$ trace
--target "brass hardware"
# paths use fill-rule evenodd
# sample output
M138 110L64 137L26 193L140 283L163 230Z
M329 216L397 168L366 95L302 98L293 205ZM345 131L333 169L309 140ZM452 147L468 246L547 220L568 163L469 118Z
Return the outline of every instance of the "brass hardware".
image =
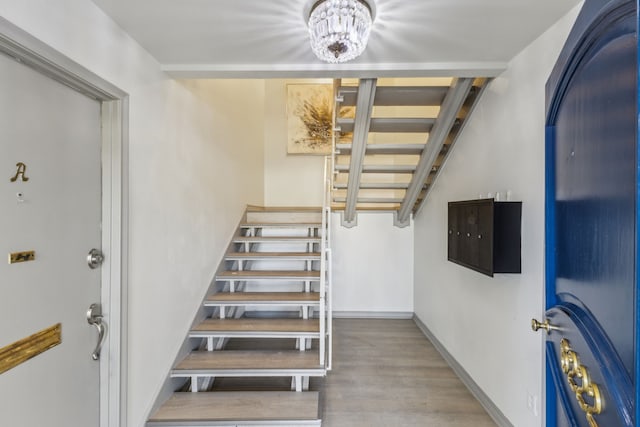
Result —
M26 164L22 163L23 162L18 162L16 165L17 168L16 173L11 179L10 177L10 182L16 182L20 177L22 182L25 182L29 180L29 178L25 176L26 170Z
M531 327L534 332L538 331L540 329L545 329L547 332L547 334L550 334L551 330L557 330L558 328L550 324L548 319L547 319L543 322L542 323L535 319L531 319Z
M5 372L48 350L61 343L61 324L59 323L48 328L15 342L0 349L0 374Z
M34 261L35 259L35 251L31 250L32 251L24 251L20 252L10 253L8 257L8 264L12 264L30 261Z
M585 366L581 364L578 354L572 349L567 339L562 339L560 343L561 355L561 364L562 370L566 375L567 381L571 389L575 394L576 399L588 422L590 427L599 427L594 417L602 412L604 404L601 393L597 384L592 382L589 372Z

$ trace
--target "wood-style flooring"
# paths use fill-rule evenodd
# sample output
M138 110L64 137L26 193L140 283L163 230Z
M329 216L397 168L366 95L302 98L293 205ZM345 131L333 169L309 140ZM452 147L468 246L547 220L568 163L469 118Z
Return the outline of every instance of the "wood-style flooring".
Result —
M311 382L321 391L322 427L387 427L391 426L458 427L495 427L496 425L431 344L411 320L334 319L334 344L333 369L325 379Z
M323 427L493 427L496 425L412 320L344 319L334 319L334 341L333 370L324 378L310 378L310 390L320 391L320 413ZM271 390L290 391L290 378L233 378L217 377L214 389L221 391ZM266 350L294 349L295 339L231 339L226 349L239 351L258 348ZM310 350L317 354L314 342L314 349Z

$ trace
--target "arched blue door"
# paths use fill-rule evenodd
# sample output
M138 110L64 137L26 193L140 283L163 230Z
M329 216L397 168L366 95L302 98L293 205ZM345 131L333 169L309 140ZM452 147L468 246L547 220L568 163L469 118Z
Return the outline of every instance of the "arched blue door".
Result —
M547 381L547 426L599 427L635 426L637 419L638 362L637 358L638 288L638 171L637 138L638 129L637 6L635 1L587 0L547 85L547 111L546 150L547 154L546 283L546 319L550 325L546 343Z

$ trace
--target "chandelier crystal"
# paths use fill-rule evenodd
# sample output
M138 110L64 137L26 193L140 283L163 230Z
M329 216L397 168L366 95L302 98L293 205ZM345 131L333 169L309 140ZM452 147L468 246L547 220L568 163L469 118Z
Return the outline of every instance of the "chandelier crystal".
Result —
M372 14L369 5L362 0L321 0L314 5L311 11L308 23L312 50L319 59L332 63L346 62L359 56L366 47L372 22Z

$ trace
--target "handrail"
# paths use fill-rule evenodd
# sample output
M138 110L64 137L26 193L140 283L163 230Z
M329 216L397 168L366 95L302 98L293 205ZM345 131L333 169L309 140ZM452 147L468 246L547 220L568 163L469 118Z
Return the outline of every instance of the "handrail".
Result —
M325 366L327 370L331 370L332 362L332 325L331 262L330 234L331 226L331 207L330 203L331 193L331 172L332 174L331 156L326 156L324 164L323 196L322 217L322 222L320 235L321 239L320 278L320 335L319 352L320 364Z
M339 79L333 83L334 107L332 117L332 129L331 154L325 157L324 162L323 195L322 214L321 237L320 282L320 342L319 346L320 356L320 363L328 371L332 369L333 338L332 331L332 261L331 238L331 194L333 186L334 176L333 170L336 152L336 139L340 131L336 127L341 100L338 91L341 84Z
M329 290L327 302L327 326L328 354L327 369L328 371L332 370L333 339L332 329L333 325L332 319L333 321L332 291L331 293L332 285L332 251L330 247L327 250L328 267L327 271L328 279L329 287L328 285ZM329 215L328 226L330 230L331 224L331 216Z
M326 302L331 300L331 281L327 266L328 255L332 252L329 247L330 237L330 229L329 224L331 207L329 203L331 190L330 178L331 170L330 171L331 158L327 156L324 163L323 201L322 204L322 224L320 234L320 305L320 343L319 347L320 355L320 364L326 366L328 371L331 364L331 359L326 356L331 354L331 304ZM326 345L329 341L329 346Z
M319 359L320 365L325 365L326 331L326 308L325 304L326 300L326 255L325 257L326 249L326 223L327 221L325 207L324 208L325 201L323 201L322 214L322 223L320 232L321 236L320 265L320 293L319 297L320 301L319 312L320 319L319 320L320 326L319 353ZM325 170L325 176L326 174L326 168Z

